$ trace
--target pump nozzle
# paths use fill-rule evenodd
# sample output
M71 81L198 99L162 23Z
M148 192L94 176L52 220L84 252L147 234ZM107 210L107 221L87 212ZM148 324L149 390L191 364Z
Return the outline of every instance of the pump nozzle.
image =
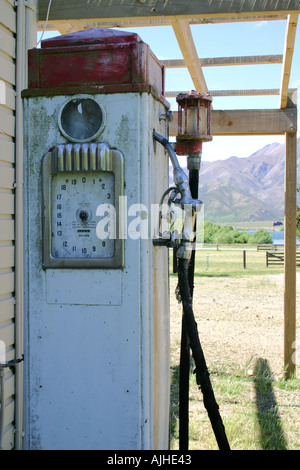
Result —
M197 210L202 203L200 200L192 198L188 178L184 171L180 166L177 156L170 142L165 138L156 132L154 130L153 134L153 138L163 145L169 154L173 167L174 182L176 186L177 190L180 194L181 198L177 200L173 200L174 203L180 205L185 212L184 230L182 231L181 243L178 248L176 254L177 258L189 259L193 249L195 221Z
M180 166L177 156L170 142L164 137L154 131L153 134L153 138L164 146L168 153L173 167L174 182L177 188L181 195L180 204L183 210L185 205L191 205L195 211L197 207L202 202L197 199L192 198L189 186L188 178L184 171Z

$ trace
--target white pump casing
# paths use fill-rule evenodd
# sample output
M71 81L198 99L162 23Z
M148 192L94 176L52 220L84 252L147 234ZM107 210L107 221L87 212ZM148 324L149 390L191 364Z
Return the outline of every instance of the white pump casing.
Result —
M166 248L153 246L153 237L158 219L151 218L151 204L158 204L162 193L168 186L168 158L162 146L156 144L153 139L153 129L167 137L169 124L159 117L167 112L165 104L150 93L129 92L93 95L105 111L105 127L96 140L120 152L124 160L124 193L127 203L124 213L125 229L139 214L130 214L129 208L134 204L141 204L147 209L148 231L147 237L134 239L128 235L124 242L124 268L46 268L42 266L43 237L42 182L42 158L53 145L68 143L58 127L58 113L68 96L25 96L24 101L24 119L25 205L24 209L25 233L25 447L31 449L167 449L169 444L169 415L170 385L168 252Z

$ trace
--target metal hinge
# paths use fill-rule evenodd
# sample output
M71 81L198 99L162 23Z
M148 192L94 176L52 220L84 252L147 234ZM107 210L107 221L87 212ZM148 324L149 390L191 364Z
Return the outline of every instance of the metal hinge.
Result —
M170 110L169 110L165 113L161 113L159 116L159 120L162 121L160 120L165 120L169 122L172 122L173 120L173 112Z
M23 187L23 178L20 183L17 183L16 180L13 184L13 189L14 189L18 188Z
M8 368L12 369L15 368L16 364L17 364L24 361L24 355L23 353L22 358L16 359L11 360L4 363L0 363L0 368Z
M35 11L36 10L34 6L29 2L25 0L15 0L14 5L16 8L19 4L23 5L22 4L26 7L32 10L33 11Z

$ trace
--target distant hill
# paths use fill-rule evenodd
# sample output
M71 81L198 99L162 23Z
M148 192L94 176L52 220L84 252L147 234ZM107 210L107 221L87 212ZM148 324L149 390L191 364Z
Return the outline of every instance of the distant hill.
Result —
M245 159L234 156L227 159L210 162L202 161L199 182L199 197L204 203L205 219L214 222L222 223L227 222L243 222L282 219L284 215L284 188L285 144L273 143L264 147ZM300 138L297 143L298 167L300 167Z

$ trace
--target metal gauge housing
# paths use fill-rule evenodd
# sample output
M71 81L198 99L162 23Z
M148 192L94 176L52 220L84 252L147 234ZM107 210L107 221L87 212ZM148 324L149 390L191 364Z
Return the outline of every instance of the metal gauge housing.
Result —
M93 140L103 131L105 122L104 109L92 96L86 95L78 95L69 99L64 104L59 111L58 119L58 123L61 133L69 140L75 142L87 142Z
M113 150L103 143L92 143L88 144L65 144L59 145L45 155L43 161L43 267L77 268L86 267L119 268L123 266L123 240L119 235L122 223L123 214L120 205L123 193L123 157L119 151Z

